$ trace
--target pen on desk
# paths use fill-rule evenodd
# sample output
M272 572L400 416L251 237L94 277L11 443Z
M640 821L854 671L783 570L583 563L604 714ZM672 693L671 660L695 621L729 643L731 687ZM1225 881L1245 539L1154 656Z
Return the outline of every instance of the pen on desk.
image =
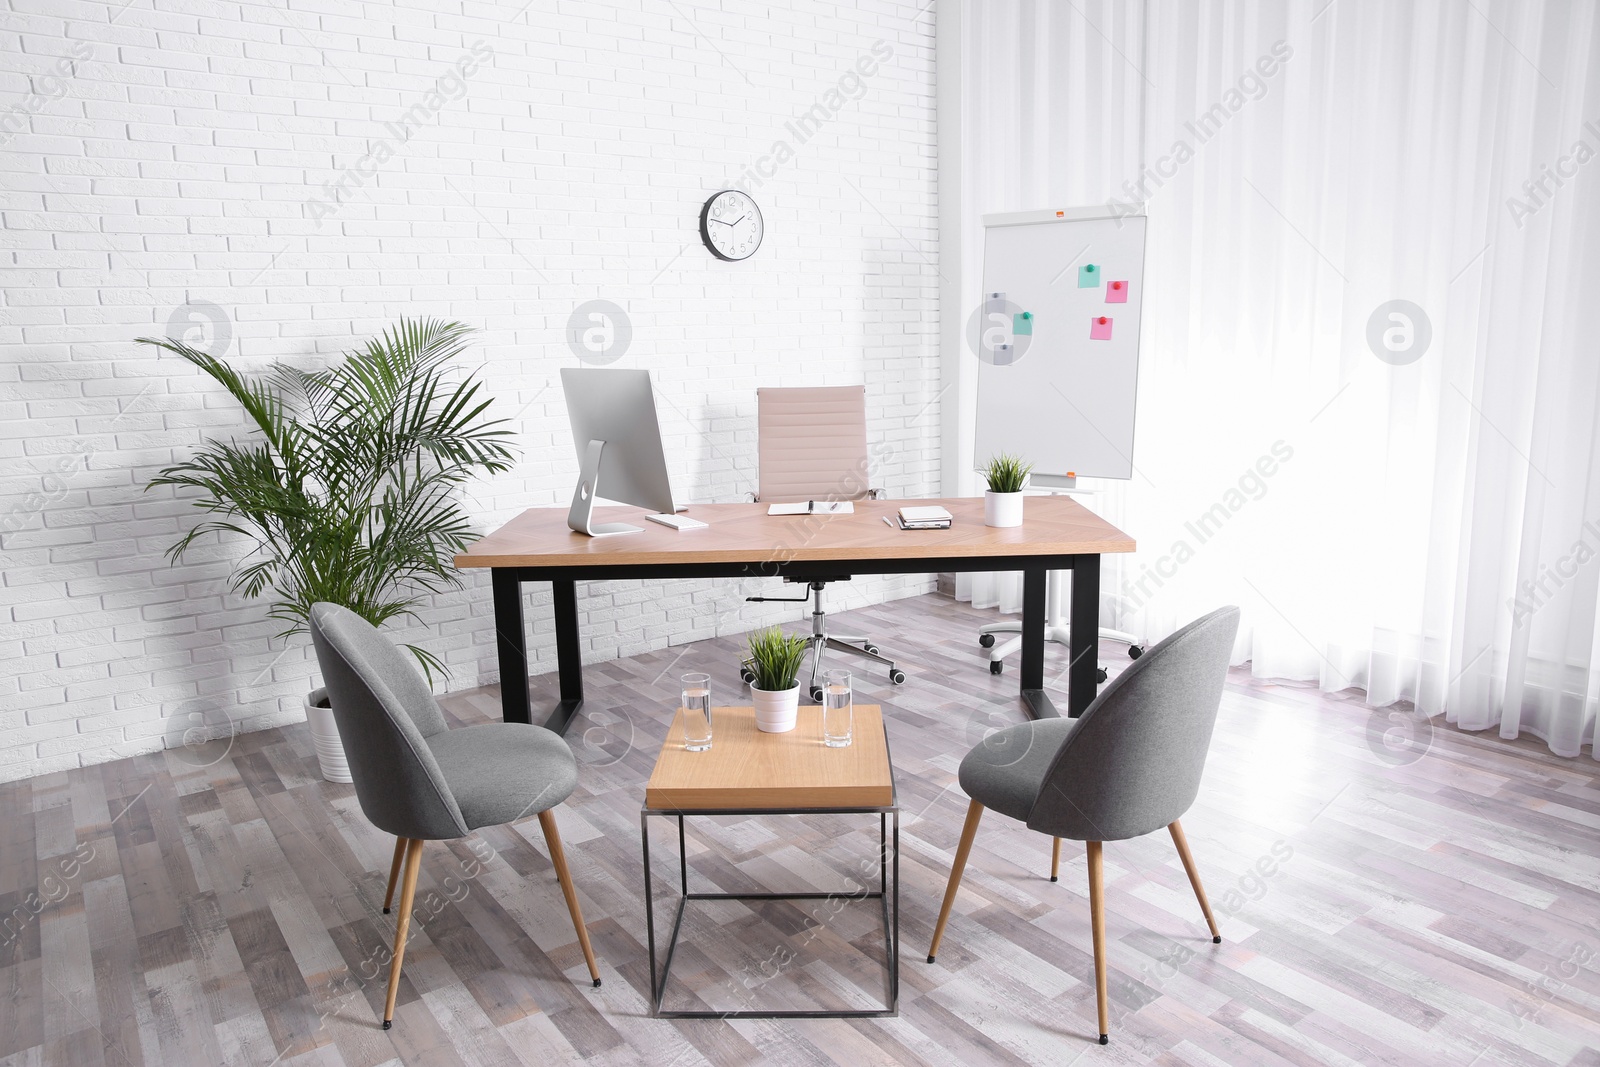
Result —
M882 520L893 529L894 524L893 523L888 516L883 516Z

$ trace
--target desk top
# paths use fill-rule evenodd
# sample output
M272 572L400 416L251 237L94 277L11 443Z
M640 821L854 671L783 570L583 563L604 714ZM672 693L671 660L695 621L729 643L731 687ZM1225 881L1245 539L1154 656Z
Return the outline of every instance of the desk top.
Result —
M709 524L707 528L680 532L645 520L645 509L617 506L595 508L595 521L625 521L644 528L642 532L591 538L568 529L566 507L528 509L454 558L458 568L537 567L769 562L775 559L808 561L1093 554L1135 551L1135 540L1067 496L1031 496L1026 500L1024 525L1011 529L984 526L982 498L855 501L852 515L768 516L766 503L692 504L686 513ZM955 516L951 529L903 531L885 524L902 506L942 504Z
M887 807L894 803L892 772L879 705L855 704L852 745L830 749L823 744L821 707L801 705L795 729L784 733L763 733L756 728L752 707L712 708L713 745L709 751L688 752L683 739L682 708L672 723L647 786L645 807L652 810L753 809L781 811L811 808Z

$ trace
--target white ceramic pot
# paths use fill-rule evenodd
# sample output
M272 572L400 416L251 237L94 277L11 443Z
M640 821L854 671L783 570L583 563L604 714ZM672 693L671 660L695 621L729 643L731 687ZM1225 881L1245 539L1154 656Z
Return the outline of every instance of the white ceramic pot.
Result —
M985 525L998 528L1017 527L1022 525L1024 493L1019 491L1011 493L999 493L985 490L984 499L984 507Z
M324 779L330 782L347 784L352 782L351 776L334 715L328 703L326 688L317 688L307 695L305 705L307 720L310 726L315 750Z
M778 691L767 691L752 686L751 690L756 724L759 730L766 732L786 732L795 728L797 718L799 683L789 689Z

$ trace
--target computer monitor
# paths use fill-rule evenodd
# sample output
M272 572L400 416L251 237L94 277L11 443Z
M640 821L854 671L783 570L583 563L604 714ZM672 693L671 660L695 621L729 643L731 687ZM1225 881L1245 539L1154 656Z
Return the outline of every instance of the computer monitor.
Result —
M648 370L601 368L562 368L561 377L581 472L569 512L569 525L573 530L593 536L637 532L642 528L624 523L592 523L592 511L596 497L647 508L671 517L675 510Z

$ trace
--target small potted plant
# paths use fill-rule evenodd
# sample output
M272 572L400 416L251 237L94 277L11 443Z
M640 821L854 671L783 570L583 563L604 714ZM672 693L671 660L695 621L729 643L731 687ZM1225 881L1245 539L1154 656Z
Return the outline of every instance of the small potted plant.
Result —
M746 668L753 677L752 694L757 729L767 732L787 732L796 725L799 689L797 675L809 643L805 637L786 635L775 627L751 633L748 639L749 655Z
M1023 522L1023 492L1033 465L1023 462L1019 457L1005 452L989 459L984 471L987 482L984 503L985 525L992 527L1018 527Z

